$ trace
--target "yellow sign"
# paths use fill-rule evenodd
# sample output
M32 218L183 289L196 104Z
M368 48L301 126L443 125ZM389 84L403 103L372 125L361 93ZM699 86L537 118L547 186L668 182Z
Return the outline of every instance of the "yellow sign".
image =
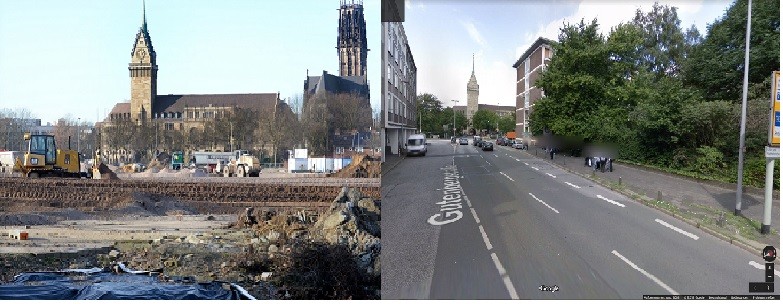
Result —
M780 147L780 103L781 99L780 84L780 72L778 71L773 72L771 107L770 131L769 136L769 146Z

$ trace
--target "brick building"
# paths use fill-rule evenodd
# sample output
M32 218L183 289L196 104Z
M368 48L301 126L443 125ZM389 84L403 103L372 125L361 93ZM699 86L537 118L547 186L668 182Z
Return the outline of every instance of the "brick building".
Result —
M520 57L512 67L517 70L516 77L516 126L515 130L518 138L525 138L530 136L529 121L530 114L536 101L545 96L543 90L535 86L535 82L548 64L553 54L552 46L555 41L541 37L539 37Z
M222 118L242 109L250 109L262 111L280 111L287 114L293 113L286 103L279 98L279 93L236 94L223 94L159 95L157 91L157 58L147 26L146 13L144 11L143 22L135 37L128 69L131 82L131 95L130 102L117 103L105 119L97 124L103 134L107 134L107 128L124 124L153 127L156 131L179 131L184 136L197 130L203 131L207 122ZM101 149L104 159L112 163L134 161L142 151L133 151L110 144L108 136L101 136ZM190 145L191 150L213 149L224 150L231 148L223 146L206 147Z

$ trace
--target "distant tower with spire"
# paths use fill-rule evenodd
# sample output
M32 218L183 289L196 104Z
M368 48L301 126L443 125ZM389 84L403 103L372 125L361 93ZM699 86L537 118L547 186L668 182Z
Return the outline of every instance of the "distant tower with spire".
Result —
M139 124L151 118L155 96L157 95L157 73L158 67L156 63L156 56L147 27L146 12L146 4L143 0L143 19L142 24L136 36L131 54L131 60L128 67L129 73L131 80L131 118Z
M337 46L340 68L340 76L367 76L367 57L369 49L367 45L366 26L363 10L363 5L362 1L353 1L342 0L339 11L339 21L337 42Z
M478 84L475 75L475 55L473 55L473 63L471 75L469 81L467 85L467 111L466 116L469 123L472 123L473 116L478 110L479 85Z

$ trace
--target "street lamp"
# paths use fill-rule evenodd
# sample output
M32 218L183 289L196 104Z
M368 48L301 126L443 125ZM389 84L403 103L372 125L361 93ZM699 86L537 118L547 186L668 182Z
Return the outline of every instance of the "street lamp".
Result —
M456 114L456 106L457 100L451 100L453 101L453 105L452 109L453 117L453 136L456 136L456 118L455 120Z
M80 160L80 118L77 118L77 154L79 157Z

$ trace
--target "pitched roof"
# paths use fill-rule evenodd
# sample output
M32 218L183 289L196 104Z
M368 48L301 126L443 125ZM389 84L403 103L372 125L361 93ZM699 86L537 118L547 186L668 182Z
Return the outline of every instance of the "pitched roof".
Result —
M305 82L305 89L307 94L314 95L322 92L337 93L358 93L361 95L369 95L369 87L364 76L336 76L323 71L322 76L308 76Z
M539 37L520 57L512 67L516 68L522 64L526 58L528 58L532 53L534 51L540 46L544 44L552 45L556 43L556 41L542 37Z
M116 103L110 112L110 114L126 113L130 113L130 108L131 104L128 102L124 102L122 103Z
M240 108L253 109L261 109L273 107L280 101L278 93L257 93L255 94L201 94L197 95L193 94L185 95L157 95L153 107L152 113L169 112L183 112L185 107L202 107L213 106L218 107L235 106Z

